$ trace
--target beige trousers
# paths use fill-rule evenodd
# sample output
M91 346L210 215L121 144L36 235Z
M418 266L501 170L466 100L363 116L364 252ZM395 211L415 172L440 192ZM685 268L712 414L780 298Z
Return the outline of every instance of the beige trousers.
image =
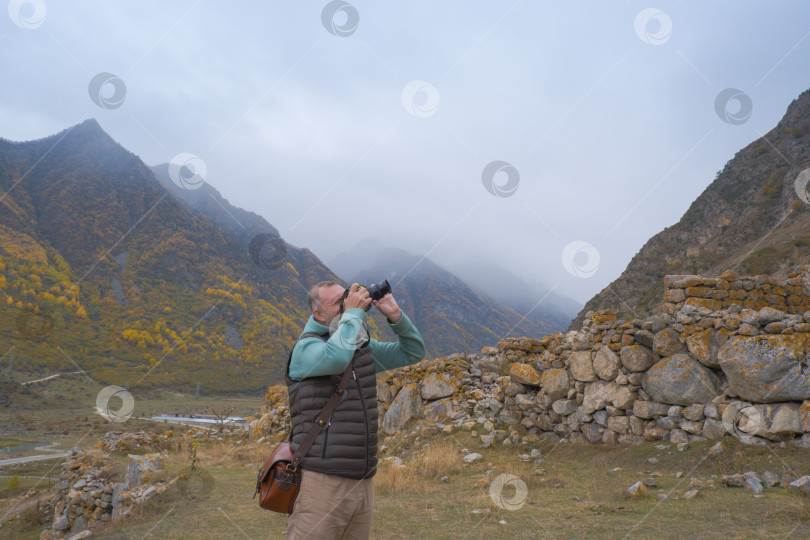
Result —
M373 478L356 480L302 469L301 485L294 507L294 511L287 519L287 529L286 536L288 540L310 539L321 540L365 540L369 538L371 528L374 497Z

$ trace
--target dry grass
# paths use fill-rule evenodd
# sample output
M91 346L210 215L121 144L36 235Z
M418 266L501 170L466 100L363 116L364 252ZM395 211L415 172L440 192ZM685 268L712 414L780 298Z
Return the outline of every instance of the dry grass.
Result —
M810 497L800 497L780 488L767 489L764 498L755 498L740 488L700 488L698 497L688 501L682 498L692 476L705 480L713 474L727 474L753 470L810 474L810 452L793 447L764 449L741 446L728 436L724 441L726 449L718 458L706 458L707 443L694 444L685 452L677 452L672 444L665 450L648 443L631 448L540 444L545 463L523 462L517 455L530 452L530 448L498 445L481 449L479 440L464 432L430 437L428 447L412 449L401 468L381 460L375 480L375 507L371 538L598 538L681 538L711 535L738 538L757 537L770 538L810 536ZM247 444L240 447L216 441L201 441L198 451L199 478L213 480L208 493L179 488L167 491L136 512L131 519L94 534L94 538L113 539L146 538L284 538L285 517L259 509L252 496L256 468L271 452L271 445ZM526 503L515 509L500 508L490 495L493 482L502 472L518 477L527 487ZM623 489L657 471L659 488L649 488L647 496L637 499L626 499ZM186 448L178 454L169 456L163 461L172 472L187 469L190 455ZM468 465L462 462L462 447L482 454L484 458ZM513 499L516 491L503 488L502 499ZM659 504L657 493L667 493L672 500ZM608 474L616 466L622 470Z
M204 466L228 466L254 464L261 465L268 459L274 447L268 444L255 442L235 444L226 442L217 441L209 445L201 445L198 450L197 454Z
M394 493L403 492L426 493L426 481L435 481L444 476L456 475L462 471L461 455L459 446L447 440L441 440L417 452L401 466L396 465L390 460L380 460L377 473L374 478L375 484L375 489Z

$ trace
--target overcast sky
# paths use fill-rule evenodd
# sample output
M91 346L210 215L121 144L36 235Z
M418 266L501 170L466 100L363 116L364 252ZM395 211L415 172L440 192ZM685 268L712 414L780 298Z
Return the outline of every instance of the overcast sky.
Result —
M265 216L291 244L309 248L325 260L372 235L450 267L470 257L494 260L529 281L538 280L583 303L618 276L649 237L675 223L735 152L772 128L795 97L810 86L810 4L805 1L538 1L300 2L132 1L12 1L0 16L0 136L14 141L41 138L92 117L115 139L151 166L190 153L206 166L205 179L234 204Z

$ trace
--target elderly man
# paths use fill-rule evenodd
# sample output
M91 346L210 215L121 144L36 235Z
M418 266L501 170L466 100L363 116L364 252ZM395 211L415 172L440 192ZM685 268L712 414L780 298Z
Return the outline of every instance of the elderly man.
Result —
M320 432L302 461L302 475L300 489L293 512L287 519L287 539L366 539L370 535L374 494L373 481L377 464L377 436L378 414L376 394L376 373L415 363L425 357L426 350L420 334L389 293L379 300L372 300L367 290L354 282L348 292L334 281L319 282L309 290L308 299L312 313L288 361L286 382L288 386L292 429L291 446L294 453L311 428L313 417L321 411L351 361L352 374L343 397L332 415L327 428ZM371 303L386 316L390 328L398 336L398 342L387 343L368 338L364 320Z

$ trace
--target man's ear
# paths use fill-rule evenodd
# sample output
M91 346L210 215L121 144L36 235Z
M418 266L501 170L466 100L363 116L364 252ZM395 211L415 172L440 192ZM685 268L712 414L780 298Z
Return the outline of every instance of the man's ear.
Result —
M318 309L314 309L316 310L313 310L313 316L316 320L318 322L322 324L326 324L323 321L326 319L323 317L323 313Z

